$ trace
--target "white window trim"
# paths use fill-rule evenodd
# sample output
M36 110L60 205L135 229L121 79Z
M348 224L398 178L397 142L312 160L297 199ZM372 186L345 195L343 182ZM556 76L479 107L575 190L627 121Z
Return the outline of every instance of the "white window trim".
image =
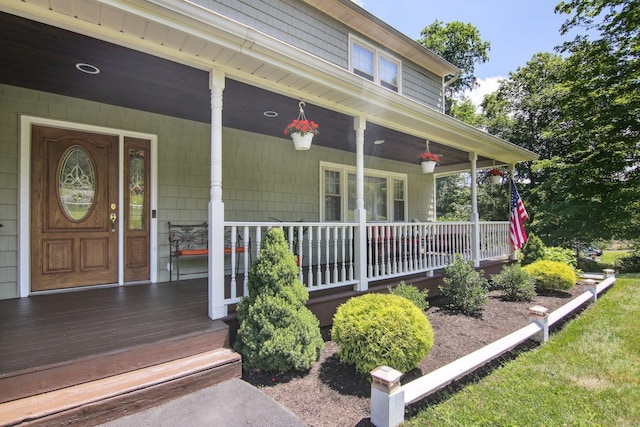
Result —
M341 173L340 192L341 200L340 212L341 218L339 222L346 222L348 211L348 174L356 174L356 167L342 164L321 161L319 177L320 194L319 203L320 221L325 223L325 209L324 211L325 190L324 179L326 170L337 171ZM404 217L402 222L408 222L408 175L401 173L364 168L364 176L383 178L387 180L387 222L394 222L393 218L394 214L394 193L393 180L400 180L404 182Z
M349 34L349 42L348 61L349 71L354 73L354 66L352 58L353 48L353 44L355 43L364 47L373 52L374 56L373 60L374 62L373 66L374 70L374 82L382 87L382 83L380 79L379 65L381 57L393 63L397 64L398 70L397 93L402 94L402 61L398 58L382 50L358 37L354 36L353 34Z

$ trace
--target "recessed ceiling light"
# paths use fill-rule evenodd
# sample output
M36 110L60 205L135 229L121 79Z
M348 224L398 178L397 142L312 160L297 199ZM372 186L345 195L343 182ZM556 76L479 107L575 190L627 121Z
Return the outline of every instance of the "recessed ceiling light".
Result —
M98 74L100 73L100 69L93 65L85 63L78 63L74 66L80 71L89 74L94 74L92 75Z
M375 140L374 143L376 145L380 145L385 143L385 140L379 139L377 140Z
M263 115L270 118L274 118L278 116L278 113L274 111L266 111L262 114L265 114Z

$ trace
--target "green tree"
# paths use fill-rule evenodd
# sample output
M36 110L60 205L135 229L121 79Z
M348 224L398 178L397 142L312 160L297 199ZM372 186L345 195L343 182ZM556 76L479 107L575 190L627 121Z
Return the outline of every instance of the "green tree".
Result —
M520 183L519 188L529 209L531 227L546 244L568 247L600 238L605 239L620 237L636 238L640 233L638 209L640 202L640 178L638 141L640 137L640 48L638 9L637 2L629 1L577 0L559 3L557 11L573 15L562 28L563 33L579 26L589 31L589 37L581 35L563 46L564 57L547 53L539 54L502 83L497 93L484 99L485 125L489 131L540 154L540 161L517 166L518 177L526 178L527 185Z
M473 24L456 21L445 24L437 20L423 29L418 42L439 55L459 68L461 72L457 79L450 82L446 90L445 113L450 114L456 95L460 95L467 89L474 89L476 85L475 68L475 63L484 63L488 61L488 52L490 48L490 42L482 40L479 30Z

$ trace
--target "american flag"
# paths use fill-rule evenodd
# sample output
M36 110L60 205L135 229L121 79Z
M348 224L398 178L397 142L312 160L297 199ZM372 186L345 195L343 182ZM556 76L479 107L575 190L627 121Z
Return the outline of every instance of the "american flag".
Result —
M521 249L527 240L527 236L523 222L529 218L521 198L516 188L515 183L511 179L511 193L510 216L510 239L513 249Z

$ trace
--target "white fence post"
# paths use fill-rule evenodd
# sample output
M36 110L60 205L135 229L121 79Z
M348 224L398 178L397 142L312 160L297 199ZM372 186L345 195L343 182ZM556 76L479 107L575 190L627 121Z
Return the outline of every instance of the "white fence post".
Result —
M548 308L538 305L529 308L529 321L532 323L536 323L543 329L532 337L532 339L538 342L544 342L548 341L549 337L549 329Z
M584 287L585 290L590 292L592 295L592 302L596 303L598 294L597 291L597 285L595 280L589 279L587 279L583 281Z
M371 393L371 423L377 427L395 427L401 424L404 420L404 410L405 406L404 393L400 386L400 380L402 373L394 369L387 366L381 366L370 372L372 378Z

